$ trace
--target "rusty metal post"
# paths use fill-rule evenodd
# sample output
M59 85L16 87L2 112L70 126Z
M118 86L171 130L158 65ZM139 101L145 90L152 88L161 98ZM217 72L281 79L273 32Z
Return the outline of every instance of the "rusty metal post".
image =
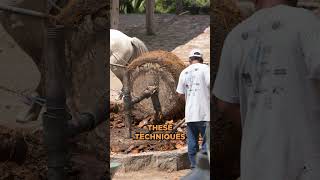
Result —
M47 70L46 75L47 82L46 83L46 91L47 109L43 116L44 140L46 146L48 158L47 163L48 168L48 172L47 176L49 180L61 180L66 179L66 174L65 169L67 162L67 118L70 118L70 115L66 112L65 73L65 51L64 28L63 26L57 26L55 27L49 27L47 31L46 48L45 57Z
M130 82L129 84L130 77L128 71L126 70L123 77L123 95L124 105L125 121L125 125L128 129L128 137L131 138L132 136L132 129L131 125L132 121L132 102L130 90Z

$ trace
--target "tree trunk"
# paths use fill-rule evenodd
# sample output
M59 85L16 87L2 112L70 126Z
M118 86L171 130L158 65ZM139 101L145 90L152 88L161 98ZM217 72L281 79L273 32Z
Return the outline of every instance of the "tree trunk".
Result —
M183 0L176 0L176 14L181 14L183 11Z
M111 18L111 28L114 29L118 29L119 21L119 0L112 0Z
M155 4L155 0L147 0L146 3L146 23L147 33L148 35L152 35L155 34L154 25L154 14Z

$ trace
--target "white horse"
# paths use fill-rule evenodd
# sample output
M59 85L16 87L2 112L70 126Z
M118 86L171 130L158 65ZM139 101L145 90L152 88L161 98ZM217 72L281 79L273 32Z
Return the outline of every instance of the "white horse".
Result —
M125 66L132 62L132 60L133 60L142 54L149 51L145 45L142 41L135 37L130 37L123 33L117 30L111 29L110 30L110 68L111 70L122 83L123 78L123 74L125 70L126 69L120 66Z

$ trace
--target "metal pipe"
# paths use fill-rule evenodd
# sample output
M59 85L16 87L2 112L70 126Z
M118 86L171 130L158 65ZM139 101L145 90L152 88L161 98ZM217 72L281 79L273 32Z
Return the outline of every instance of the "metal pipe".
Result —
M0 10L7 11L13 13L24 15L31 16L39 18L53 18L53 16L45 14L45 13L40 12L32 10L30 10L22 8L14 7L3 4L0 4Z
M63 26L57 26L53 27L48 27L45 51L46 58L45 56L47 70L46 75L47 82L46 85L46 91L47 109L43 116L44 140L44 144L46 145L48 158L47 162L48 170L48 175L47 173L48 180L62 180L66 179L66 174L65 169L67 162L67 118L71 118L69 114L66 112L66 108L65 77L65 51L64 28Z

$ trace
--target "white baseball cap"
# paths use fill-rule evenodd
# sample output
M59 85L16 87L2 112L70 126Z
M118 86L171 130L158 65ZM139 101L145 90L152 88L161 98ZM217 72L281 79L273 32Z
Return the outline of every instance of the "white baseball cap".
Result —
M189 58L194 57L198 57L202 58L202 52L198 49L194 49L190 52L189 57Z

